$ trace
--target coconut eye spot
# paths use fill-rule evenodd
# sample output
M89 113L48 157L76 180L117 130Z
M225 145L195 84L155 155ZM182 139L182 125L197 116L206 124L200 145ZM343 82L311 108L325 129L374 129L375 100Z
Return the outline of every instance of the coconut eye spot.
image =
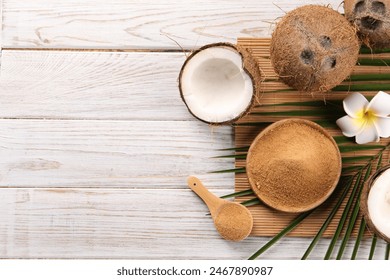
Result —
M335 68L337 61L336 63L336 58L330 58L331 64L331 68Z
M330 37L328 36L321 36L320 38L320 42L321 46L325 48L325 49L329 49L331 47L332 43L332 41Z
M382 24L382 21L378 19L368 16L367 17L363 17L361 20L361 25L365 28L369 30L375 30L379 28Z
M323 66L322 69L326 71L330 70L335 68L337 64L336 58L334 57L328 57L326 58L325 58L323 62Z
M356 4L354 9L355 13L359 13L363 11L365 8L365 3L364 1L360 1L357 3Z
M307 49L306 49L301 52L301 60L302 60L304 64L310 65L313 64L314 60L314 54L311 50Z
M374 11L376 13L384 15L386 13L386 9L385 4L379 1L374 1L372 4L372 11Z

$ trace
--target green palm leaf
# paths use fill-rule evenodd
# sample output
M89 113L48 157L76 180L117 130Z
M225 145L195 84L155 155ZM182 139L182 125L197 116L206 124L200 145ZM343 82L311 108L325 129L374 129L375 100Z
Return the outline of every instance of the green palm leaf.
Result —
M302 214L301 214L291 223L284 229L274 237L256 252L251 256L250 255L249 260L254 260L266 251L273 245L283 237L291 231L297 226L307 217L313 212L309 211Z
M334 217L348 193L353 181L353 177L349 177L346 181L347 182L340 184L340 182L338 187L342 186L343 187L343 191L338 200L335 206L332 210L320 229L314 238L301 259L303 260L308 258L308 257L313 249L320 239Z
M360 92L365 91L386 91L390 90L390 83L382 84L383 83L378 83L376 84L359 84L341 85L337 86L331 90L334 91L341 91L352 92L356 91Z
M356 198L351 196L352 200L355 199L353 210L353 211L349 220L348 226L345 234L344 235L342 242L339 248L339 253L338 251L337 259L341 259L343 255L345 248L350 237L353 229L354 229L355 223L358 216L359 210L359 204L361 193L363 188L363 184L360 184ZM371 172L371 163L367 168L364 179L363 178L363 183L367 181Z
M364 218L362 218L360 224L359 230L355 243L351 258L351 260L355 260L358 252L359 246L363 237L363 235L365 231L366 226L366 222L365 222Z
M359 58L358 61L358 65L365 66L389 66L390 64L390 59L385 59L363 58Z
M375 252L377 241L377 236L375 233L372 238L372 241L370 251L368 258L370 260L372 260Z

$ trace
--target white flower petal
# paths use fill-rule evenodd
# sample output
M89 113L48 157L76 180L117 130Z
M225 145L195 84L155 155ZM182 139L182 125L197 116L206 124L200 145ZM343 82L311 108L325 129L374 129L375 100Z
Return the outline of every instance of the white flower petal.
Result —
M364 126L364 122L360 122L356 119L353 118L349 116L344 116L336 121L336 123L340 128L345 136L350 137L356 136L358 134L363 130Z
M361 94L357 92L356 92L349 95L344 99L343 104L345 112L350 116L356 118L361 118L363 113L365 109L369 104L368 100Z
M390 115L390 95L382 91L380 91L372 99L367 107L367 110L372 110L376 116L377 115L383 117Z
M378 117L375 121L375 125L377 129L379 136L385 138L390 137L390 118L386 117Z
M369 125L365 125L363 130L358 134L356 136L356 143L361 144L365 144L367 143L376 141L377 143L380 139L377 130L374 124L367 124Z

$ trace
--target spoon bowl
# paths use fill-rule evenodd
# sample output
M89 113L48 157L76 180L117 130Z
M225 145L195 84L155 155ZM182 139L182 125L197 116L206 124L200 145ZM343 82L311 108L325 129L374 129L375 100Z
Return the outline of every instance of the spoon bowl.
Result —
M244 206L238 203L228 201L220 198L211 193L207 190L199 179L193 176L190 176L187 181L188 185L205 203L208 206L216 228L219 233L224 239L234 241L240 241L246 238L251 232L253 225L253 219L249 210Z

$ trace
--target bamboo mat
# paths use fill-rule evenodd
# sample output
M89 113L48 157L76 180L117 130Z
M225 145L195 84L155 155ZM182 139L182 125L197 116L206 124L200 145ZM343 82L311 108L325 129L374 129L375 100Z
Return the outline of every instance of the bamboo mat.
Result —
M359 82L346 81L342 84L347 86L345 91L330 92L326 94L312 95L291 90L283 91L290 88L278 80L269 60L270 53L269 48L271 39L254 39L238 38L238 45L248 48L256 58L265 77L265 81L262 86L262 93L258 100L260 104L253 109L250 114L239 121L235 127L235 147L245 147L249 146L258 133L271 123L282 119L291 118L283 116L283 112L293 112L294 117L315 121L323 125L332 136L343 136L335 124L336 119L345 115L340 102L348 95L350 86ZM253 236L272 236L278 233L288 225L297 215L279 212L262 205L255 205L249 207L254 219ZM292 236L310 237L316 234L328 216L342 190L337 188L335 193L322 205L288 235ZM358 66L354 68L353 74L366 74L375 73L390 74L390 66ZM306 111L311 111L314 107L295 104L287 106L275 106L275 104L290 102L304 102L306 101L319 101L320 109L318 116L311 116ZM328 237L333 236L345 206L347 199L345 199L343 204L328 227L323 236ZM250 189L248 181L245 173L237 173L235 177L235 190L240 191ZM343 152L342 157L372 156L378 154L378 148L367 151ZM344 175L355 166L367 165L367 160L343 161ZM363 54L360 58L390 58L390 54ZM245 159L236 158L236 168L245 168ZM366 81L365 84L370 83L389 85L389 81ZM354 145L354 138L346 139L343 146ZM374 96L378 91L363 91L364 96ZM383 154L383 162L389 162L390 155L388 151ZM359 215L353 234L356 235L361 219ZM240 202L253 198L256 196L245 196L236 200ZM332 101L340 107L335 111L331 105ZM377 144L388 144L390 139L386 139ZM319 106L314 108L318 110Z

